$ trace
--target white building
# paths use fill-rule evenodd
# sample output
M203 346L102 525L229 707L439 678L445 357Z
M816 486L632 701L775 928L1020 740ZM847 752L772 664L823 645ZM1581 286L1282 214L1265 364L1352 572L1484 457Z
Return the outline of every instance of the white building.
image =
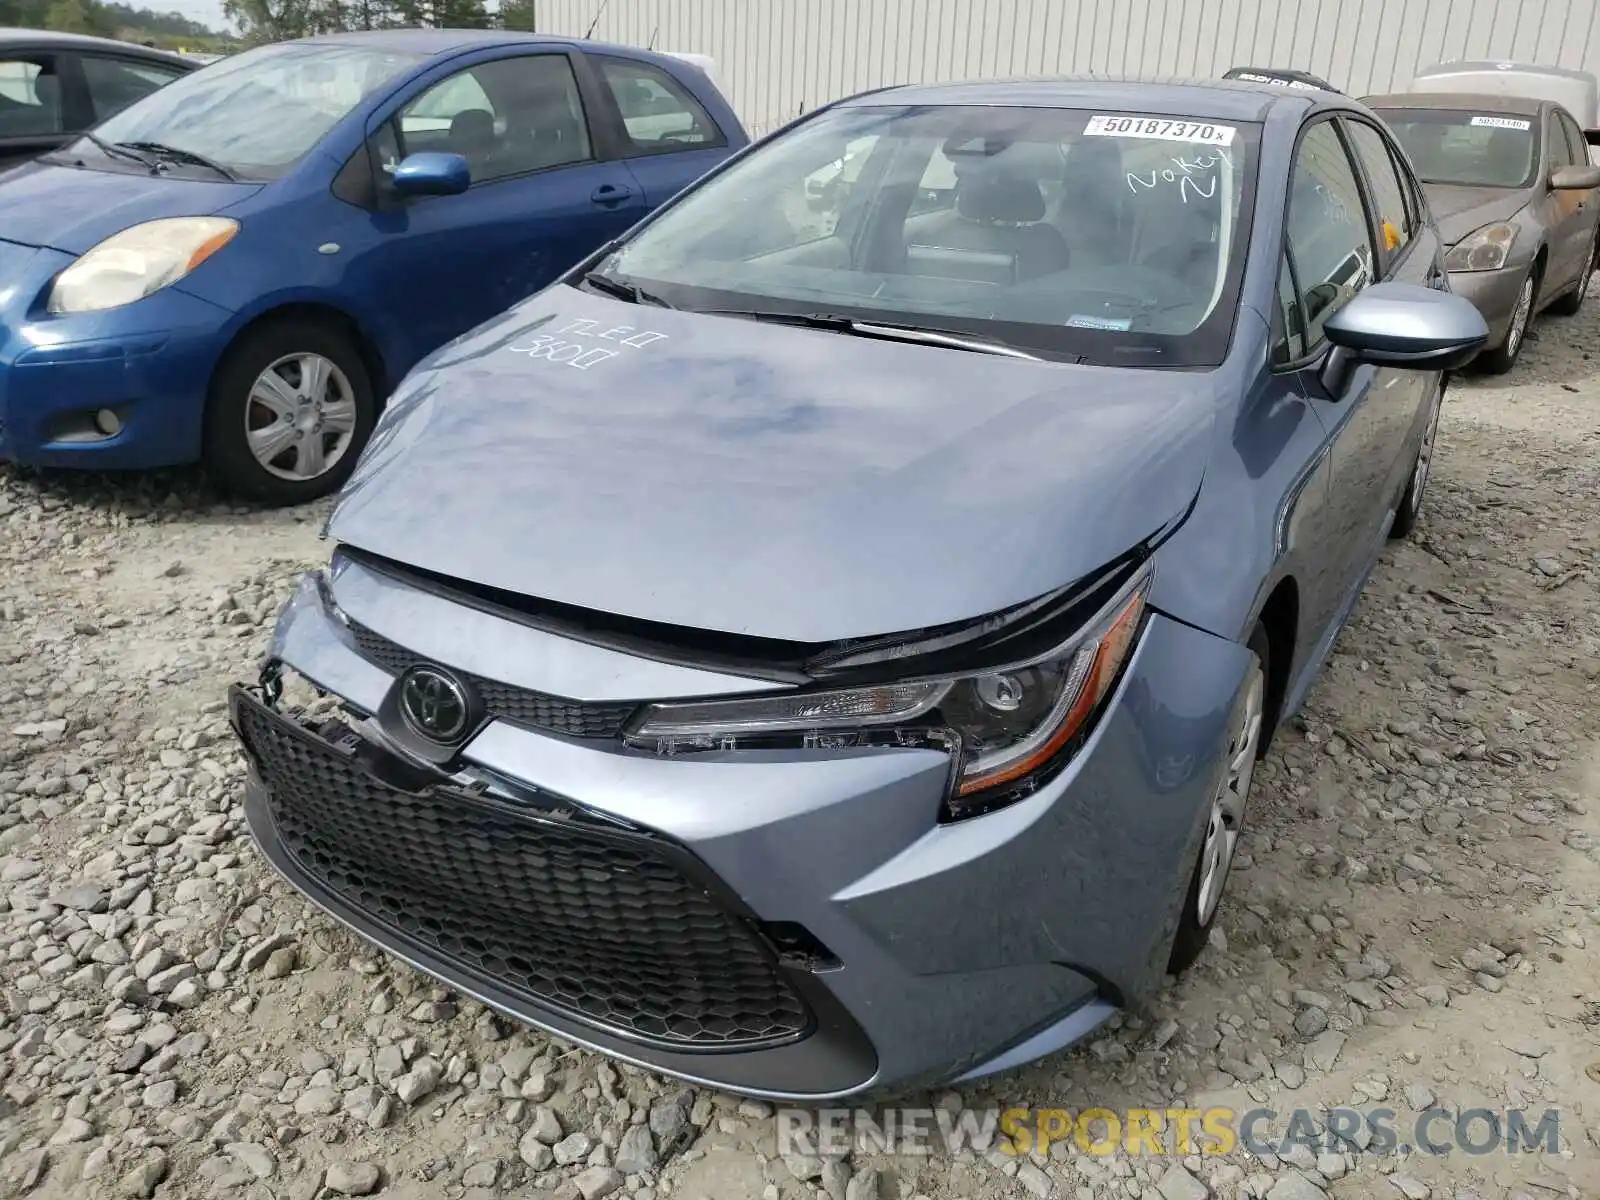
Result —
M1403 87L1417 69L1446 59L1513 59L1600 72L1600 0L609 0L536 0L539 31L581 36L594 24L595 39L707 55L716 60L718 79L754 135L766 132L810 108L853 92L893 83L977 77L1088 73L1212 77L1235 65L1294 67L1311 71L1354 96Z

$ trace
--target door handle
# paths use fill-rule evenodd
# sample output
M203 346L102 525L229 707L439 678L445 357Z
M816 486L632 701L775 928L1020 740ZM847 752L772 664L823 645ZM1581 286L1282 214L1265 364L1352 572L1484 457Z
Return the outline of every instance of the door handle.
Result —
M593 192L591 198L593 202L604 205L617 204L627 199L633 194L631 189L625 186L609 183L598 186Z

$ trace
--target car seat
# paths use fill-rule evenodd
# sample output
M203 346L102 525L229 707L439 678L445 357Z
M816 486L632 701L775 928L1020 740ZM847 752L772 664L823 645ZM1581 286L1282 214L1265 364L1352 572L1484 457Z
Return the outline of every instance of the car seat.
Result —
M475 178L486 169L493 158L498 141L491 112L483 109L466 109L454 115L449 128L447 145L450 151L465 157Z
M910 272L999 284L1020 282L1065 270L1070 259L1069 246L1059 230L1044 221L1045 207L1039 183L1035 180L980 170L961 178L956 188L956 212L917 233L907 248L907 267Z
M1066 237L1074 261L1080 265L1119 265L1127 262L1127 233L1123 203L1128 190L1121 147L1112 138L1085 138L1073 144L1066 158L1064 198L1053 218Z

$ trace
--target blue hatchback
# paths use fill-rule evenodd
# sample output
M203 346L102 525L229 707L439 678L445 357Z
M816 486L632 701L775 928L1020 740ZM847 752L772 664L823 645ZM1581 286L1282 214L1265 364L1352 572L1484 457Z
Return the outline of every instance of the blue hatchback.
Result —
M97 469L145 468L202 461L221 486L265 503L299 503L335 490L347 477L389 391L423 355L535 292L749 141L736 116L701 69L675 56L513 33L465 31L392 31L323 37L263 47L222 61L153 94L52 155L0 175L0 461Z

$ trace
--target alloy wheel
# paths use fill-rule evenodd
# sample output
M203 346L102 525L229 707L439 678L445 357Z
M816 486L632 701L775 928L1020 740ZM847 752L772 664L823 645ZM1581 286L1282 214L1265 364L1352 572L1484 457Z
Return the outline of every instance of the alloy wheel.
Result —
M1225 886L1237 846L1260 742L1264 712L1265 677L1258 663L1255 667L1244 700L1230 736L1227 752L1228 762L1221 782L1213 798L1202 850L1201 875L1196 898L1196 920L1201 927L1206 926L1214 916Z
M1421 444L1410 488L1412 513L1421 512L1425 488L1428 481L1435 440L1442 406L1442 388L1435 397Z
M266 471L280 479L298 482L316 479L335 467L350 449L357 422L356 394L346 374L332 360L315 353L298 353L279 358L262 371L250 389L245 411L247 441L253 457Z
M1514 357L1518 351L1530 319L1534 292L1534 282L1531 274L1524 282L1519 292L1507 336L1506 347L1508 356Z

